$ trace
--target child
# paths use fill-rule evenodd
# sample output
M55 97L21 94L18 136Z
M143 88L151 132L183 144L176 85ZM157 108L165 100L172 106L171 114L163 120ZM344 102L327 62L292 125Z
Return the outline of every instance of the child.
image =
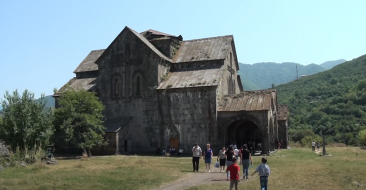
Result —
M252 176L257 172L259 172L261 188L263 190L267 190L268 178L268 177L270 174L270 169L268 165L265 163L267 163L267 159L264 157L262 157L262 164L258 166L256 170L253 172Z
M238 187L238 182L240 182L240 175L239 177L240 168L237 164L237 158L235 157L233 158L232 159L233 164L228 167L226 171L227 172L231 171L230 172L230 190L232 190L235 183L235 190L238 190L237 185Z

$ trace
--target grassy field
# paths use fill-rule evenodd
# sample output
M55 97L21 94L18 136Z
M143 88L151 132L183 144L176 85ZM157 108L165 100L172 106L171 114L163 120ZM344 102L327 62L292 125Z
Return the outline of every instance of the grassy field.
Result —
M99 157L88 159L59 160L59 165L51 165L37 164L25 167L8 168L0 172L0 190L13 189L85 189L150 189L158 186L164 183L168 183L185 176L192 171L191 158L187 157L177 158L156 157L150 156L113 156L109 157ZM343 189L366 189L366 150L354 147L333 147L326 150L334 156L326 157L319 156L308 149L296 148L280 151L273 156L268 157L268 163L271 168L271 175L269 179L269 189L318 189L325 190L330 189L334 190ZM228 189L228 182L211 184L208 181L208 184L196 187L190 188L190 190L202 189ZM259 189L259 179L257 176L248 181L240 182L240 189ZM260 157L254 157L254 165L258 165L260 161ZM354 181L364 185L363 187L359 187L353 184ZM203 171L204 164L200 164L201 171ZM249 172L253 172L252 167Z
M333 147L331 148L327 148L327 153L334 155L323 157L313 153L310 149L300 148L294 148L290 150L281 150L274 156L268 157L268 164L271 169L271 173L269 180L268 188L272 189L309 190L334 190L357 189L366 189L366 150L354 147ZM248 181L242 180L239 184L239 189L260 189L259 176L254 176ZM191 188L188 190L208 189L212 190L225 189L229 189L229 183L222 184L209 184ZM255 166L260 165L260 157L254 157ZM363 188L352 183L356 182L363 185ZM255 167L249 172L252 173Z

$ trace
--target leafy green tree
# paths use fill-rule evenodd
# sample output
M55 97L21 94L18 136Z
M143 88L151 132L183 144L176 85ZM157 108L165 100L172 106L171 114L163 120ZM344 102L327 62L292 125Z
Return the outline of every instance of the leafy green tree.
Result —
M360 145L361 145L365 146L366 144L366 129L359 131L358 135L357 135Z
M107 142L103 139L104 134L103 119L102 113L104 109L103 105L97 98L94 93L79 89L75 90L70 88L60 96L59 101L60 108L56 109L55 114L55 124L57 131L59 131L58 135L65 141L79 148L83 149L85 154L91 155L90 149L96 146L105 145Z
M45 96L42 94L40 99L36 100L34 98L34 94L26 90L25 90L21 96L16 89L11 95L7 90L2 101L2 106L3 108L2 113L3 117L0 123L0 132L2 140L14 150L18 147L20 151L38 149L39 147L43 148L48 146L50 138L54 132L53 123L52 125L53 115L51 109L46 109L45 107L46 103Z

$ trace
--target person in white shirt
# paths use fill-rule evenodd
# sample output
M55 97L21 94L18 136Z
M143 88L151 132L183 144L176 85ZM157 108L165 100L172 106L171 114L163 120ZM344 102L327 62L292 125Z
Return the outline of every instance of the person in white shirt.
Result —
M237 159L239 156L239 151L235 145L234 148L234 154Z
M202 155L202 149L198 146L197 142L192 149L193 156L192 160L193 164L193 172L199 172L199 161Z
M312 145L312 151L315 151L315 142L313 140Z

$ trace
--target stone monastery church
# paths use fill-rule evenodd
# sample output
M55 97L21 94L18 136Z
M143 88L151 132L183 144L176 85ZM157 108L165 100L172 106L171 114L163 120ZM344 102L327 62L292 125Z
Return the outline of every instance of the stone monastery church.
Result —
M186 152L190 152L195 142L203 148L209 142L215 152L233 142L239 145L250 140L262 143L262 153L266 153L275 148L276 143L282 140L287 147L287 130L288 110L286 105L277 105L277 90L244 91L238 71L239 67L233 35L188 40L184 41L182 36L175 36L153 30L149 30L139 33L126 26L106 49L92 50L74 71L75 76L54 94L57 108L57 99L68 87L84 89L95 93L106 108L104 112L105 139L109 140L109 145L93 149L93 153L112 154L130 152L154 152L158 148L163 149L171 147L182 149Z

